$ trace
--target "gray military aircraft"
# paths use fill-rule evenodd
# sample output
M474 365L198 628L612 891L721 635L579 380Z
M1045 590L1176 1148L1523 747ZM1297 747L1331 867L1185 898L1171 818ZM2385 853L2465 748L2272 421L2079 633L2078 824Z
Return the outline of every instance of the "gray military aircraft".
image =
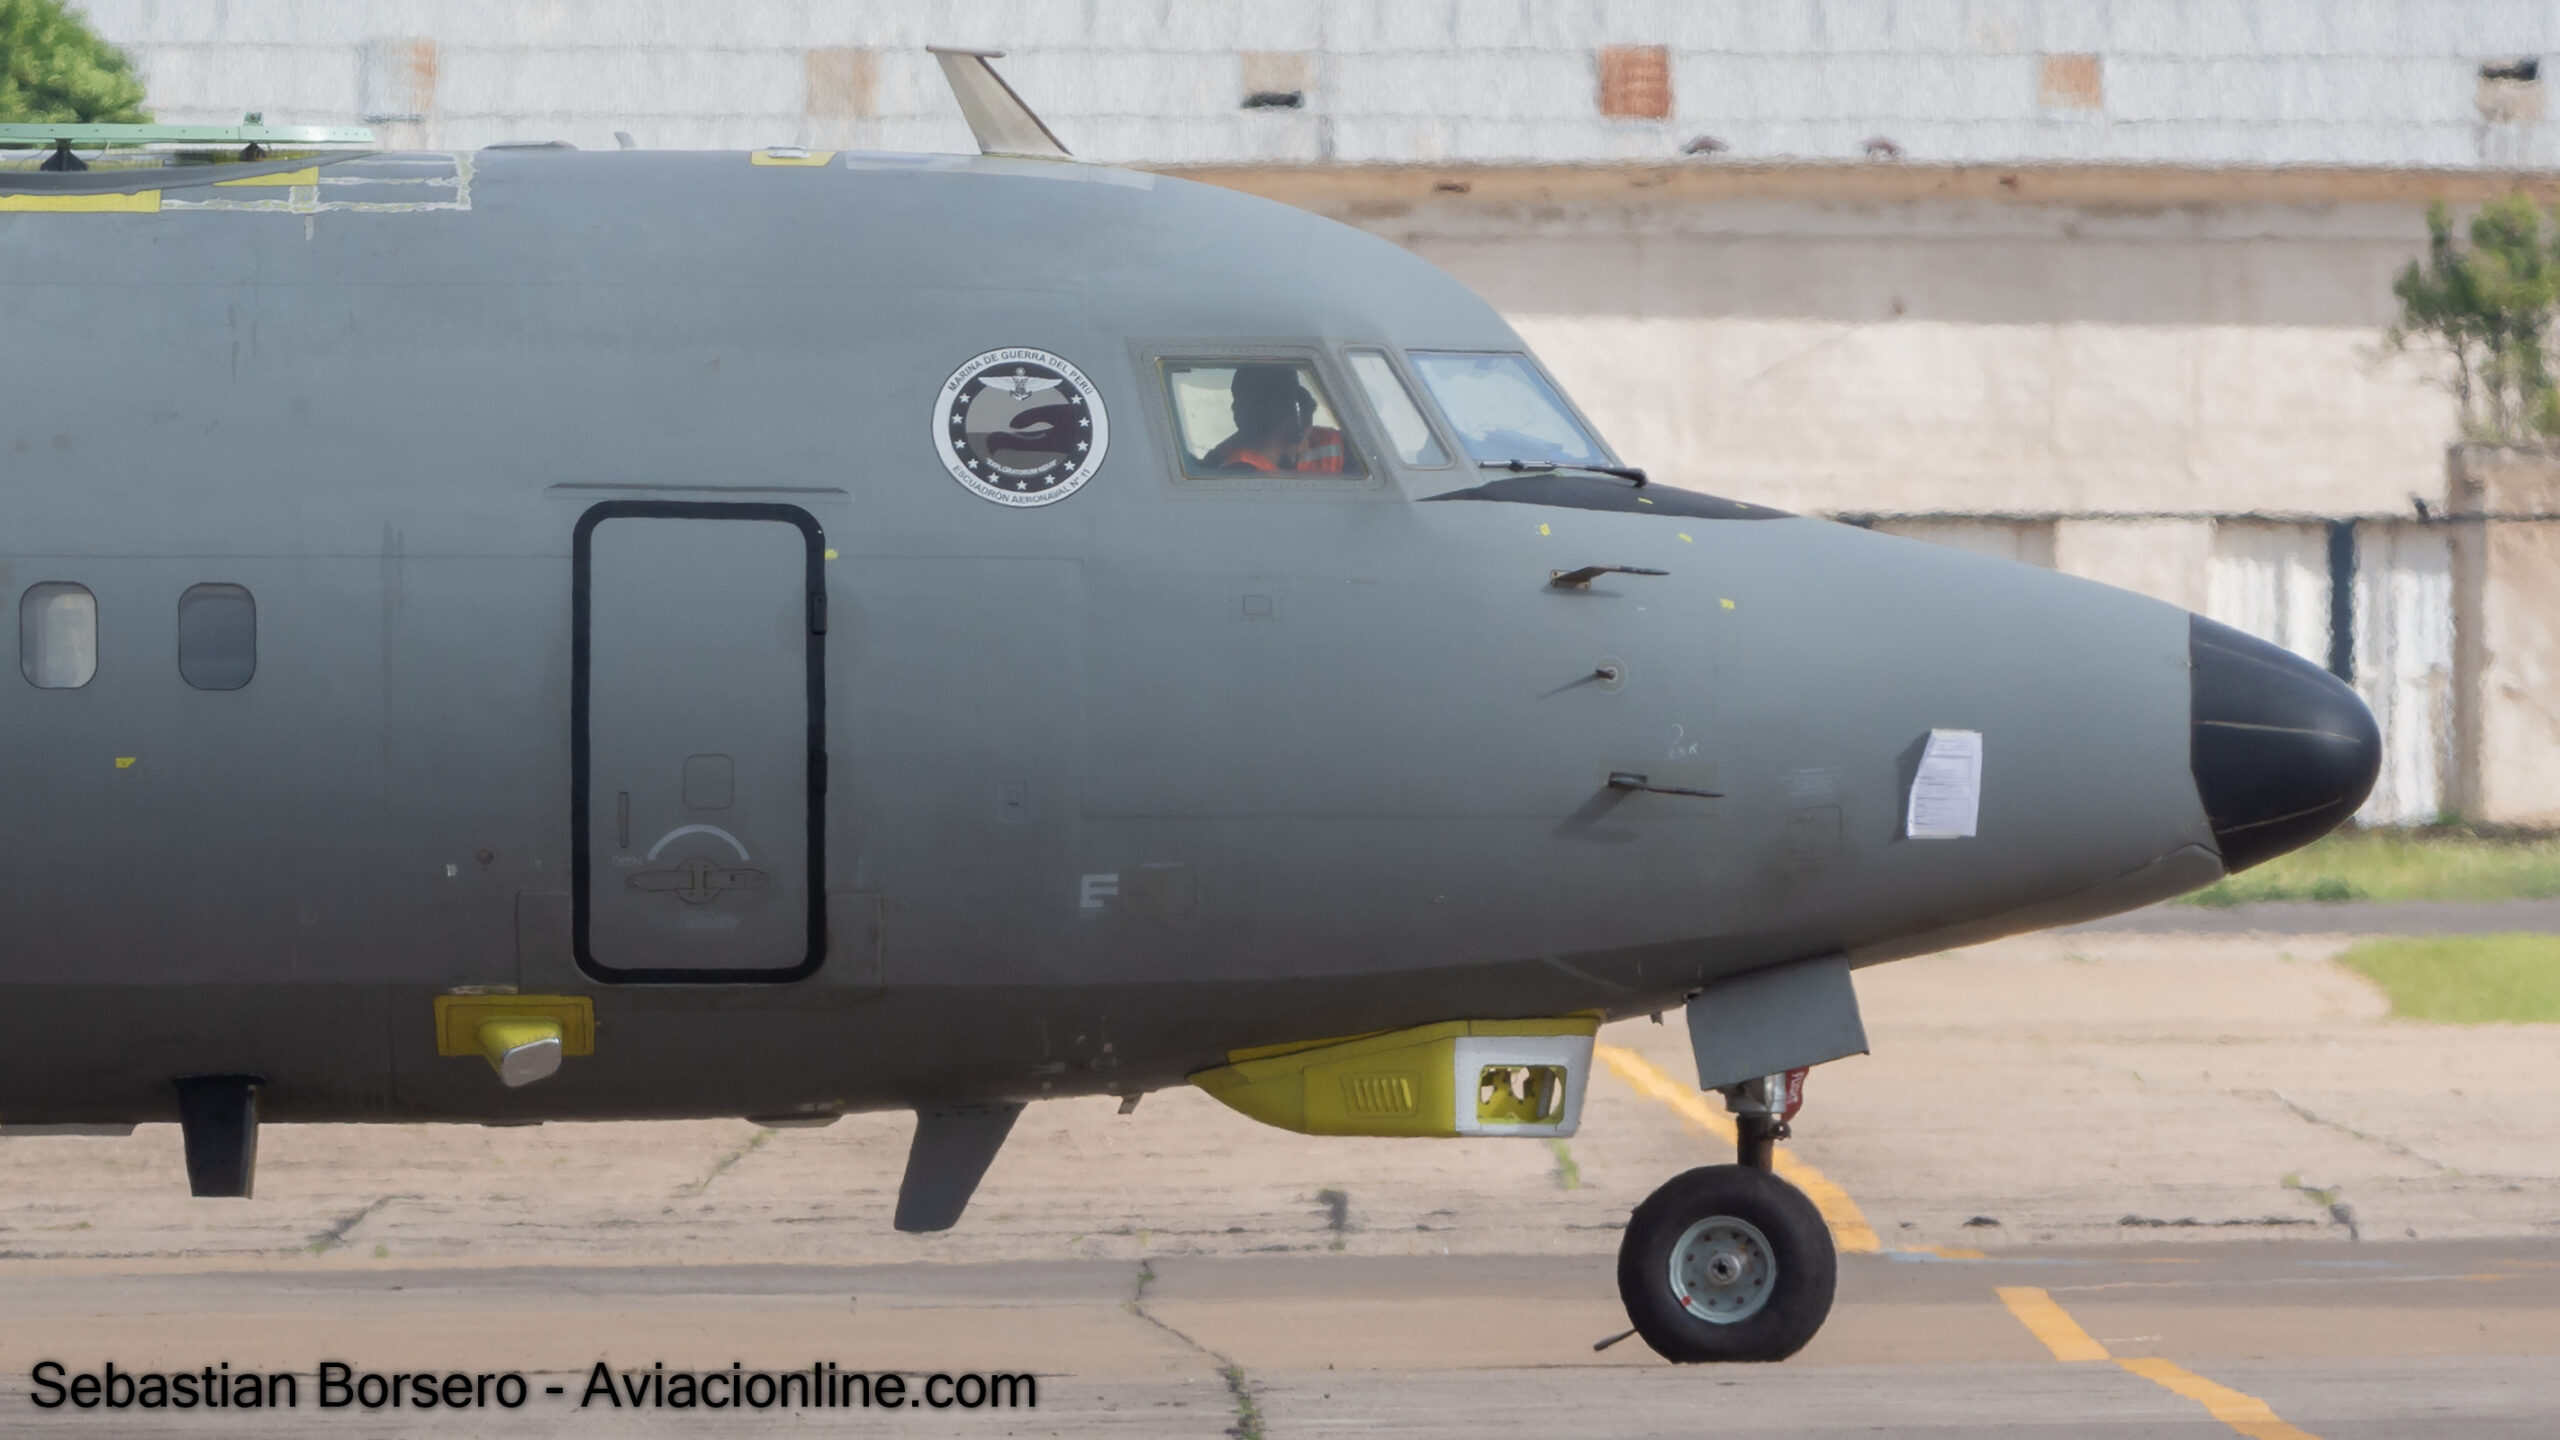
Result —
M2376 727L2347 687L2294 655L2159 602L2051 572L1652 484L1603 444L1496 312L1447 275L1378 238L1236 192L1073 161L978 55L942 58L986 154L372 152L359 132L46 130L1 184L0 590L15 607L20 677L0 699L0 865L11 880L0 1026L0 1117L18 1132L178 1121L196 1195L247 1195L259 1123L737 1117L784 1125L891 1107L918 1115L897 1225L950 1227L1026 1101L1196 1084L1257 1119L1328 1135L1568 1135L1579 1117L1598 1023L1685 1005L1701 1081L1739 1115L1739 1161L1677 1176L1633 1211L1617 1272L1632 1324L1674 1361L1783 1358L1828 1315L1836 1261L1820 1215L1768 1168L1806 1067L1864 1050L1853 969L2155 902L2312 840L2355 811L2376 772Z

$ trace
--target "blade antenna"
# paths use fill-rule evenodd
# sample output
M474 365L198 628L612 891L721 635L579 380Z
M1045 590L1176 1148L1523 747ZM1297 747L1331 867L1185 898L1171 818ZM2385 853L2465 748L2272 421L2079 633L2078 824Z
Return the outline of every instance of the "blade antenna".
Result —
M937 60L982 153L992 155L1057 159L1074 158L1056 136L988 62L1005 52L946 47L927 47Z

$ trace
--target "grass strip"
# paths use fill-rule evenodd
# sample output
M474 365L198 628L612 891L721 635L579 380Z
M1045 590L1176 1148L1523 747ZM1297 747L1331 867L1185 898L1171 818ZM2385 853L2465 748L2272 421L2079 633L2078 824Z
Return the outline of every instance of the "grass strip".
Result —
M2395 1017L2465 1024L2500 1023L2560 1023L2560 934L2498 934L2374 939L2360 943L2340 956L2343 964L2374 981L2389 997Z
M2184 904L2225 906L2264 901L2488 901L2560 898L2560 836L2487 836L2456 829L2412 831L2368 830L2339 832L2186 897Z

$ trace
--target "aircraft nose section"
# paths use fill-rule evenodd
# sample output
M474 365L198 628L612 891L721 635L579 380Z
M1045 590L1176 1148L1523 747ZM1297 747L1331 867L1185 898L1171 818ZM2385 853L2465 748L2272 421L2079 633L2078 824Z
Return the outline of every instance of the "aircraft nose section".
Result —
M2369 710L2346 684L2290 651L2199 616L2191 618L2191 773L2228 872L2236 872L2318 839L2352 815L2373 788L2382 756L2378 727Z

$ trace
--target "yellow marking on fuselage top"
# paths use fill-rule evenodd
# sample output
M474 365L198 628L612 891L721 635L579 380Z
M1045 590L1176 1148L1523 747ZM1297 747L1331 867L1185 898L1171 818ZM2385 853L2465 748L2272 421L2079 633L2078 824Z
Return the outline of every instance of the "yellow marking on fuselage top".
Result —
M1998 1287L1995 1292L2008 1311L2062 1363L2104 1361L2112 1358L2104 1346L2094 1339L2041 1287Z
M2043 1289L2034 1287L2000 1287L1994 1292L2014 1316L2062 1362L2107 1361L2205 1407L2211 1417L2251 1440L2320 1440L2316 1436L2282 1420L2265 1401L2210 1380L2163 1357L2114 1357Z
M830 548L825 550L823 558L829 561L833 561L839 558L839 553L836 549Z
M313 166L297 170L271 173L231 180L216 182L221 187L271 187L316 186L319 182L318 168Z
M158 213L161 209L162 191L154 189L133 192L69 194L22 194L0 195L0 212L119 213Z
M1693 539L1688 533L1678 533L1677 538L1684 543L1693 543Z
M115 757L115 768L120 770L132 768L137 762L138 757Z
M1736 602L1729 598L1723 598L1719 601L1721 608L1728 610L1732 610L1736 608Z
M751 154L751 164L758 166L801 167L821 167L830 163L837 153L835 150L801 150L790 148L757 150Z
M1545 523L1541 523L1538 528L1538 533L1542 536L1548 536L1552 534L1551 527Z
M1595 1056L1636 1090L1664 1104L1694 1124L1730 1144L1737 1135L1732 1118L1707 1102L1703 1093L1685 1086L1641 1055L1623 1047L1605 1044L1595 1046ZM1853 1253L1877 1253L1883 1248L1875 1231L1851 1198L1838 1185L1782 1147L1772 1157L1776 1174L1805 1193L1823 1216L1840 1250Z

